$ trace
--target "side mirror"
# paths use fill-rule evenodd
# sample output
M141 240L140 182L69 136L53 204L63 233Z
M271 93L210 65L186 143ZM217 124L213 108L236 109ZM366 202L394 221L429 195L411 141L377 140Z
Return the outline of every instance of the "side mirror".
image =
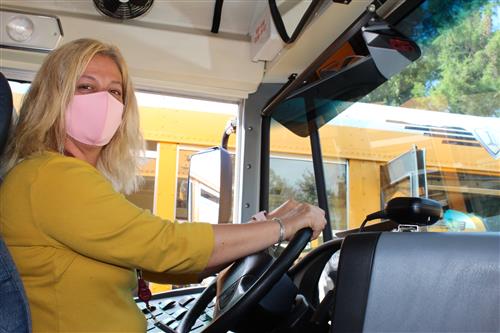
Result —
M191 155L190 162L188 180L188 221L219 223L231 223L232 201L232 159L230 153L225 149L221 147L214 147Z

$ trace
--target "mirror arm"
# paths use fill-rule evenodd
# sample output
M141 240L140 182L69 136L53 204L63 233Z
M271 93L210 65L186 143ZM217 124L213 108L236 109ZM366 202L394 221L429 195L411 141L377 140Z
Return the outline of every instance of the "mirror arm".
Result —
M287 31L275 0L268 0L271 14L273 21L278 32L281 38L286 44L290 44L294 42L300 34L306 25L310 20L313 16L313 14L319 6L324 0L313 0L302 17L294 31L291 37L288 35Z
M221 143L221 147L227 150L228 142L230 135L236 132L236 119L232 118L234 119L229 120L224 130Z
M216 2L214 8L213 18L211 30L212 33L218 33L219 31L220 24L221 20L222 8L223 4L223 0L216 0Z

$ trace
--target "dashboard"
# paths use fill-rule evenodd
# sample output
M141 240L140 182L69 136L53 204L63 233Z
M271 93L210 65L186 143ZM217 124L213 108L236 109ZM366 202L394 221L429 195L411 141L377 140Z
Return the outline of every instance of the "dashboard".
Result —
M151 311L148 310L143 302L136 298L137 305L144 314L147 320L147 333L168 332L174 332L186 314L189 309L194 305L196 300L205 288L203 287L195 287L193 288L186 288L169 291L153 295L150 304ZM190 332L201 332L212 320L214 311L215 303L212 301L197 320Z

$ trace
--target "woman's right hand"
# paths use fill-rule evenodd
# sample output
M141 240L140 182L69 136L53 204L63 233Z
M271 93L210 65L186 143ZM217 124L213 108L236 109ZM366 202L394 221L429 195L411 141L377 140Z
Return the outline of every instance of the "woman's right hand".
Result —
M267 214L267 218L271 220L274 218L279 218L283 223L285 230L285 239L289 241L298 230L308 227L311 228L313 232L312 239L316 239L320 235L326 224L325 213L321 208L305 203L300 203L294 200L289 200L271 212Z
M267 248L277 242L281 233L277 227L278 223L272 220L274 217L280 219L285 231L284 239L289 240L294 236L297 231L307 227L311 228L313 232L311 239L316 239L326 225L325 214L323 210L315 206L304 203L300 203L294 200L289 200L268 214L264 218L264 214L258 214L258 219L255 223L233 224L221 224L213 225L214 235L214 249L208 263L208 268L217 267L231 262L237 259Z

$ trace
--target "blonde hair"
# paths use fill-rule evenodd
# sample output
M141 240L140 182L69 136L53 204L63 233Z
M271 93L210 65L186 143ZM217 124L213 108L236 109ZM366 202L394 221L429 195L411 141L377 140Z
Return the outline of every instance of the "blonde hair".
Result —
M138 172L141 154L144 148L144 141L139 126L139 114L133 86L128 71L124 58L116 47L91 39L79 39L68 43L57 49L48 55L37 74L24 98L19 114L19 118L4 155L2 174L8 171L17 164L28 157L50 150L63 153L66 134L64 116L68 105L75 93L77 80L82 75L91 59L96 55L103 55L112 59L118 67L122 75L124 111L122 122L113 138L102 150L96 168L101 171L104 176L110 180L116 190L128 194L138 189L141 179Z

